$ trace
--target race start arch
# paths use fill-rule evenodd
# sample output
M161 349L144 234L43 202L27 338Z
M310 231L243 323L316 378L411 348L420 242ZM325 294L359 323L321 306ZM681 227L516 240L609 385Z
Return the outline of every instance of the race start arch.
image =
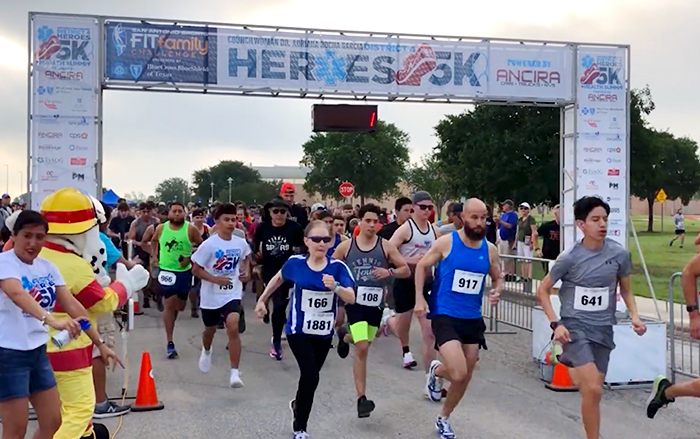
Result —
M577 233L573 217L573 201L584 195L601 195L611 206L608 235L628 247L630 149L629 144L630 46L565 42L307 29L139 18L29 13L28 126L28 170L31 204L36 210L47 195L68 185L97 196L102 188L102 113L104 89L343 100L361 103L370 101L553 106L561 108L561 223L564 233L564 248L571 247Z

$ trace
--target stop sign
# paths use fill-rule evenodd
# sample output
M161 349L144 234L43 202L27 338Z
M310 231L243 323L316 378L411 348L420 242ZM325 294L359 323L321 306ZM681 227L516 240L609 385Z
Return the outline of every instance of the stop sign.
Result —
M348 182L343 182L339 187L339 193L344 197L348 198L353 196L354 192L354 187L352 183Z

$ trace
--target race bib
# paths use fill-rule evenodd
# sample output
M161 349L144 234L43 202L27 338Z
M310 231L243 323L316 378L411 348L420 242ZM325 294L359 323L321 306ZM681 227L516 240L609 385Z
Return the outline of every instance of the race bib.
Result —
M214 291L218 294L227 294L232 290L234 289L234 284L231 280L229 284L225 286L217 285L217 289Z
M380 287L359 286L357 290L356 304L371 307L378 307L381 305L384 294L384 289Z
M610 295L609 288L605 287L599 288L590 288L575 286L575 296L574 309L581 311L590 312L602 311L608 309Z
M460 270L455 270L453 281L452 290L458 293L474 295L478 295L481 291L485 275L481 273L476 273Z
M305 313L304 316L302 332L306 334L313 335L327 336L331 334L334 324L334 314L331 312L324 312L322 313Z
M302 296L301 309L303 313L324 313L332 310L333 305L334 293L330 291L322 291L302 290Z
M170 272L164 271L160 271L158 277L158 281L161 286L165 286L167 287L175 285L177 278L175 274Z

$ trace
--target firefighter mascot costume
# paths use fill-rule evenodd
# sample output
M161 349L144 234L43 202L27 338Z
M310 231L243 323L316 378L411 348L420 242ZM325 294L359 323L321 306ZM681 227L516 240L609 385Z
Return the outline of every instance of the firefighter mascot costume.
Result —
M117 265L116 280L104 288L100 283L106 274L101 262L105 258L105 249L99 237L98 214L91 198L74 188L64 188L48 196L42 204L41 212L50 225L45 246L40 255L52 262L58 267L72 293L89 312L92 325L96 326L96 317L102 314L114 312L117 308L123 306L135 292L146 286L149 274L141 265L129 270L122 264ZM62 424L53 439L73 439L102 436L108 431L103 426L93 429L92 421L95 405L95 392L92 374L93 344L84 332L77 338L59 349L50 342L47 346L49 359L53 368L61 401ZM56 318L70 318L56 306L53 313ZM51 329L49 336L55 335L55 330Z

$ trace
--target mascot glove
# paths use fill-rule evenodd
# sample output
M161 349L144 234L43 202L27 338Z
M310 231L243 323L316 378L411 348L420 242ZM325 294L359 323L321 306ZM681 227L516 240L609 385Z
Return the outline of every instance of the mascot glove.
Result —
M124 264L118 263L116 271L116 280L124 285L124 286L127 291L127 300L129 300L134 293L145 288L148 283L150 275L148 271L143 266L139 265L134 266L131 270L128 270Z
M104 288L108 287L112 282L111 278L109 276L105 275L106 276L102 276L97 279L98 283Z

